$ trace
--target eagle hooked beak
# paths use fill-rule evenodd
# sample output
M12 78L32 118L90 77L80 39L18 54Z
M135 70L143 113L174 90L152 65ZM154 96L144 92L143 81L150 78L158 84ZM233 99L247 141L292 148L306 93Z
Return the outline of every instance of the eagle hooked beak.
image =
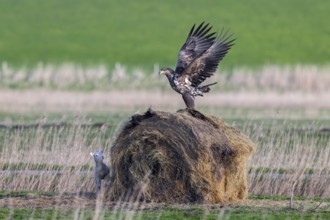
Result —
M168 76L174 73L174 70L173 70L169 68L162 68L159 73L159 75L163 75Z

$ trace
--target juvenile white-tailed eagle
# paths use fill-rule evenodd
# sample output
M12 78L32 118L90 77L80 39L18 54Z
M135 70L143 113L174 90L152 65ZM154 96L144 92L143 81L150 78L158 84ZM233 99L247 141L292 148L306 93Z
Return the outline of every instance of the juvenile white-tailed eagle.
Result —
M186 40L179 52L177 64L175 70L168 67L165 67L160 70L160 74L164 74L168 79L172 88L177 92L181 94L188 109L189 108L195 109L194 98L196 96L203 96L203 93L206 93L210 91L210 86L216 84L217 82L205 85L200 85L205 79L213 75L217 68L219 63L223 58L231 47L235 39L232 39L232 35L228 34L228 32L221 31L220 33L212 32L214 33L209 33L212 28L209 24L204 25L204 21L195 30L195 25L192 27Z

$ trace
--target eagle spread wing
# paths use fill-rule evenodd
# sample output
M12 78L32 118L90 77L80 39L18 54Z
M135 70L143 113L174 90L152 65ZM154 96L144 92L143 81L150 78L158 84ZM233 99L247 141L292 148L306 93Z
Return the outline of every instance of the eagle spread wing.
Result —
M208 49L194 58L194 60L185 68L181 74L180 78L183 80L188 76L192 86L196 87L202 83L206 78L212 76L216 70L219 63L223 58L231 47L235 39L231 39L232 35L230 35L222 30L216 39Z
M188 67L191 62L210 48L216 38L214 35L217 33L212 33L208 34L212 27L211 25L209 28L209 24L204 25L204 22L198 26L196 30L195 29L195 25L192 27L186 41L182 47L179 52L178 59L175 71L175 73L181 74L184 70L184 69Z

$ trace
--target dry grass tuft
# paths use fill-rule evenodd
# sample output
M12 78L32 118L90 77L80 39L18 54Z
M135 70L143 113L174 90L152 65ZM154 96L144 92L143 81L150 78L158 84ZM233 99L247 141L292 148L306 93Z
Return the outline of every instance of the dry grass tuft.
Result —
M92 171L94 164L92 159L88 153L98 149L103 149L109 153L110 140L104 140L102 131L88 127L80 126L86 121L82 118L78 117L73 125L46 129L41 126L39 127L26 130L22 129L12 130L2 133L3 144L0 148L0 189L7 191L32 191L55 192L73 192L91 190L94 188ZM110 157L106 157L107 163Z

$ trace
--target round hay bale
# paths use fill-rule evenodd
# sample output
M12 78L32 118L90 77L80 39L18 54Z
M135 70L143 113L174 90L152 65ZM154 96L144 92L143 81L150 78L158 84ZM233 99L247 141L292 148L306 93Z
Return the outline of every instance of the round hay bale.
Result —
M193 202L206 203L220 203L225 204L234 203L247 197L246 170L246 159L251 154L254 144L245 136L234 128L227 125L221 120L213 116L208 117L195 110L180 110L176 113L153 111L149 109L144 115L134 114L119 133L111 149L111 164L112 170L110 187L105 192L106 199L114 201L133 201L189 203Z

